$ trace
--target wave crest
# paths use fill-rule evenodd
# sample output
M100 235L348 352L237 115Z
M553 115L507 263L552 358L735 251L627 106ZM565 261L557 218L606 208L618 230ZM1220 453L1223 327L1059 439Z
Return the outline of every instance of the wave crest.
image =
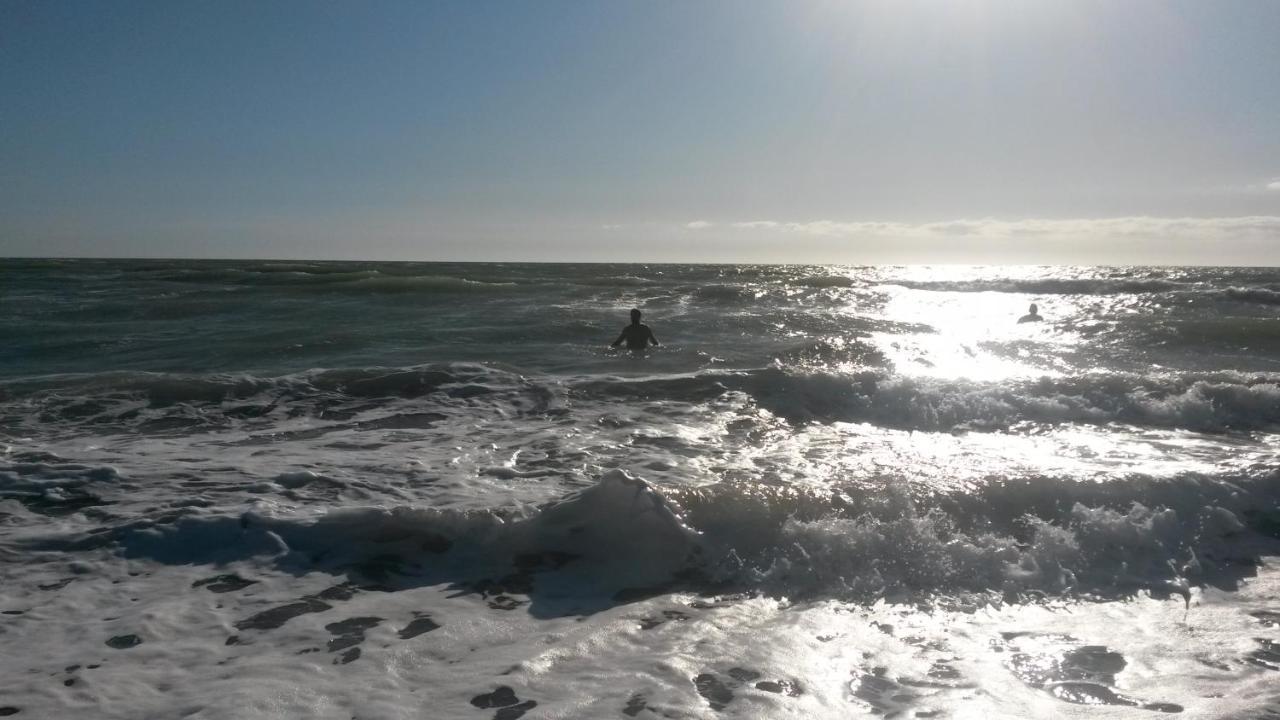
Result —
M1019 424L1123 424L1204 432L1273 431L1280 426L1280 379L1270 373L1177 373L1155 376L1115 373L994 382L907 377L874 369L850 374L778 367L631 378L603 376L556 380L497 367L462 362L402 368L357 368L318 370L272 378L247 375L181 375L146 373L114 373L34 379L0 384L1 411L21 413L24 421L98 427L173 428L223 427L270 416L291 417L306 415L337 421L374 407L368 401L417 399L439 411L455 405L474 409L478 398L520 414L558 411L567 400L596 403L638 400L699 404L736 393L744 400L794 423L866 422L893 429L935 432L968 431L1007 431ZM877 358L855 344L839 349L839 357L871 362Z
M1149 483L1110 483L1104 500L1093 485L1040 479L1024 504L976 501L960 506L947 497L913 498L900 489L804 495L725 485L699 490L662 490L616 469L600 477L596 483L537 509L505 512L400 507L342 509L312 518L249 513L236 517L193 509L182 516L139 521L76 537L54 536L25 541L36 549L72 551L111 547L123 555L169 563L224 563L256 556L290 567L361 573L389 556L422 568L422 583L451 578L462 585L513 566L526 568L553 557L560 587L572 586L572 594L635 596L634 588L758 591L791 598L906 599L930 595L1124 594L1144 589L1185 594L1194 583L1228 583L1255 564L1260 552L1275 552L1275 540L1251 531L1243 519L1280 485L1280 474L1207 485L1192 477Z

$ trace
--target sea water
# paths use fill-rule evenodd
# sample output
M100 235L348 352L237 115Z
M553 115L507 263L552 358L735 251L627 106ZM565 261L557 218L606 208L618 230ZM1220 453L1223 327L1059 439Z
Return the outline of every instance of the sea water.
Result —
M22 718L574 718L1129 717L1266 718L1280 713L1280 270L1228 268L867 267L8 260L0 261L0 710ZM663 345L641 354L608 347L637 307ZM1017 323L1035 302L1043 321Z

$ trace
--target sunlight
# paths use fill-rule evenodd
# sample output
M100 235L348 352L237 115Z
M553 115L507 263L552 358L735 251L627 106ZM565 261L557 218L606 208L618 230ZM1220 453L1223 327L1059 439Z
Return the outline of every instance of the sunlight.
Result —
M1061 376L1061 362L1042 349L1047 345L1062 347L1076 342L1077 338L1047 322L1018 324L1030 303L1035 302L1052 318L1060 300L1005 292L950 292L982 279L983 268L923 266L907 269L885 285L884 319L921 326L917 330L906 332L882 332L873 334L873 341L901 374L947 378L964 378L989 381L1022 377ZM1042 268L1005 268L1008 279L1029 278L1045 274Z

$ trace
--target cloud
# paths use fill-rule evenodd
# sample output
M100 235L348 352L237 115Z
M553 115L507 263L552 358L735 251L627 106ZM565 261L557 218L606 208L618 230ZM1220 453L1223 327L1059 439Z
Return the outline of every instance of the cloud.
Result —
M697 230L708 228L714 225L710 222L702 220L696 220L687 223L685 226L686 229Z
M1280 191L1280 178L1273 180L1266 185L1266 189L1273 191Z
M1280 266L1280 215L1224 217L1169 217L1135 216L1105 218L1065 218L1033 219L967 218L930 222L752 219L666 224L675 239L689 228L701 228L698 261L882 263L1128 264ZM673 239L673 248L686 249Z
M842 222L827 220L796 222L757 220L730 223L731 228L750 231L769 231L818 237L858 239L941 239L949 237L995 240L1009 240L1051 237L1068 239L1131 238L1203 238L1238 237L1242 235L1280 235L1280 216L1258 216L1206 218L1168 218L1135 216L1098 219L1040 219L1006 220L991 218L925 223L876 222ZM1276 181L1274 189L1280 189L1280 181Z

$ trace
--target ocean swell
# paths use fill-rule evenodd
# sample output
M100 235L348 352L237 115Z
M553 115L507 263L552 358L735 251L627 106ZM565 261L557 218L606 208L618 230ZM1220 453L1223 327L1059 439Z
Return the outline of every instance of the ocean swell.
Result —
M337 421L386 406L386 402L414 401L413 413L454 407L475 410L479 401L518 414L555 412L569 401L601 407L638 400L671 402L687 406L735 397L794 423L868 423L887 428L928 432L1007 431L1020 423L1105 425L1112 423L1203 432L1273 431L1280 426L1280 379L1269 373L1170 373L1159 375L1104 373L989 382L902 376L879 370L844 373L778 367L634 377L594 376L555 379L507 368L465 363L445 363L403 368L356 368L321 370L275 377L240 374L183 375L152 373L114 373L29 379L0 384L0 415L16 425L35 422L62 429L81 426L138 428L139 424L167 419L207 427L230 426L255 418L308 416ZM876 359L852 346L839 349L843 357Z
M851 374L793 371L777 367L750 371L711 373L666 378L594 380L575 386L578 391L617 397L697 401L731 391L745 392L757 405L793 422L864 422L891 428L926 431L1003 430L1017 423L1117 423L1212 432L1273 429L1280 424L1280 383L1272 376L1228 373L1149 376L1118 373L996 382L905 377L874 371Z

